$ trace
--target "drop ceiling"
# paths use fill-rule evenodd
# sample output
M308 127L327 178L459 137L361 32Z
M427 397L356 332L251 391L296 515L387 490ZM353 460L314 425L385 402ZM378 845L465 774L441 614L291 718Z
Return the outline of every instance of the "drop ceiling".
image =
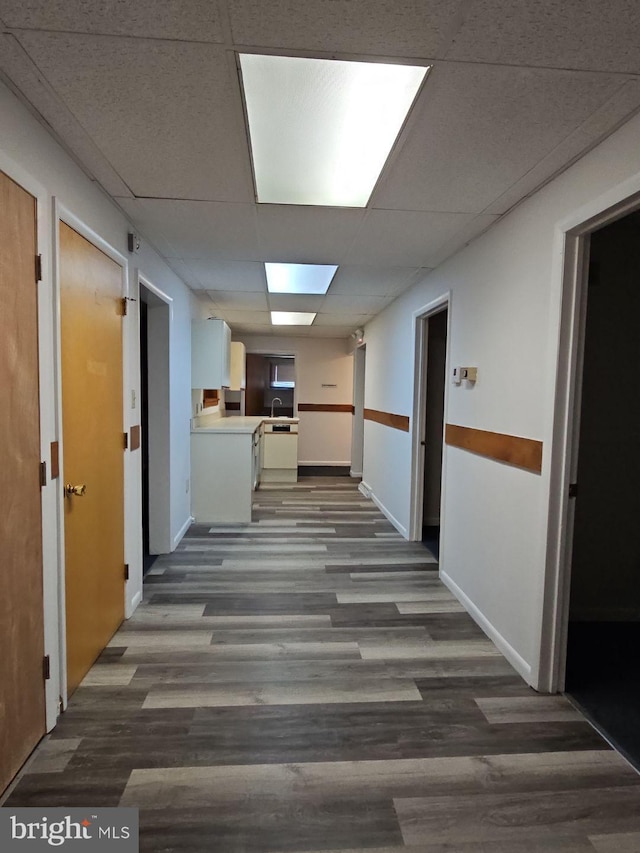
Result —
M492 225L513 206L589 150L640 109L640 5L629 0L539 0L420 0L68 0L0 0L0 74L84 168L114 198L142 237L154 246L212 313L227 319L235 333L282 334L270 321L270 310L318 312L312 327L287 327L287 334L324 337L345 336L368 321L441 262ZM433 67L365 209L256 204L237 62L239 52L425 64ZM340 266L326 297L267 294L263 262L336 264Z

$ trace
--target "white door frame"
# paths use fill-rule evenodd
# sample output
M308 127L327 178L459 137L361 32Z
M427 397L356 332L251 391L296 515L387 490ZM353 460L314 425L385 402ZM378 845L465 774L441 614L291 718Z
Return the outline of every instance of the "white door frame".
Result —
M576 482L581 402L582 373L586 319L588 266L590 233L640 208L640 175L617 187L579 210L556 228L555 278L560 284L560 317L556 387L551 455L548 528L538 675L536 682L537 689L543 692L556 692L564 690L574 521L574 501L569 499L569 484Z
M414 332L414 373L413 410L411 422L411 447L412 445L410 496L411 503L409 537L409 541L420 541L422 537L422 522L424 479L424 442L426 426L427 387L426 376L428 337L428 321L430 317L446 309L448 313L447 320L447 338L445 362L445 373L449 372L449 360L451 317L451 292L448 291L413 312L412 321ZM443 433L443 444L441 509L445 504L444 498L445 484L446 454ZM443 431L445 427L449 388L445 380L445 389ZM445 518L441 511L441 541L443 541ZM442 551L439 560L442 562Z

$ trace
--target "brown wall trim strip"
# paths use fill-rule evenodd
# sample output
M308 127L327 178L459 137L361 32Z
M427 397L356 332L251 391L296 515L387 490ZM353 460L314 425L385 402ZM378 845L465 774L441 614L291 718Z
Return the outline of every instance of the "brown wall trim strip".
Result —
M55 441L50 443L50 476L52 480L58 477L60 473L59 462L59 442Z
M141 429L140 425L130 427L130 434L129 449L132 451L136 450L140 448L141 442Z
M409 432L410 426L410 421L409 417L366 408L364 410L364 418L402 431Z
M354 413L354 406L350 404L325 404L301 403L297 407L299 412L337 412Z
M505 434L491 432L450 424L446 424L445 439L448 445L460 448L537 473L541 473L542 467L543 444L539 441Z

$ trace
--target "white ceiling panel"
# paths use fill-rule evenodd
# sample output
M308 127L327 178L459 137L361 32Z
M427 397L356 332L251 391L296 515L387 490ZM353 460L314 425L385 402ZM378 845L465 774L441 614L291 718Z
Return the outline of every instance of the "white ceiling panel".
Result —
M121 0L111 0L105 3L94 0L0 0L0 17L8 27L96 34L133 35L138 37L207 42L222 42L223 38L217 5L209 0Z
M36 66L14 37L8 34L0 33L0 69L9 78L42 118L46 127L57 135L62 144L67 146L87 173L97 180L109 194L120 196L132 196L131 192L94 142L81 126L72 113L43 78Z
M174 268L178 264L193 281L197 282L196 287L210 291L253 292L264 293L266 289L266 281L263 264L252 262L243 262L207 260L190 258L173 262Z
M364 267L346 265L339 267L329 290L331 295L343 295L366 294L373 296L396 296L410 286L420 270L415 267Z
M481 212L605 103L625 82L615 75L597 75L569 72L445 63L435 65L419 98L414 120L401 152L384 178L372 201L375 208L471 212Z
M248 0L228 0L233 37L236 44L350 53L370 53L381 56L431 57L438 56L448 46L451 36L458 28L458 12L463 3L459 0L367 0Z
M355 209L321 208L302 206L268 205L259 204L257 208L257 216L259 244L265 261L299 263L339 264L353 241L365 217L365 211Z
M493 215L482 214L465 223L449 240L443 240L441 244L428 255L427 262L428 267L435 268L454 253L462 248L486 230L495 222L499 219L499 216ZM423 270L425 275L428 270Z
M607 71L640 72L640 17L636 0L553 0L534 2L527 0L473 0L463 25L446 57L468 61Z
M321 310L326 298L324 295L315 296L311 295L287 294L280 294L270 293L268 296L268 302L271 310L279 311L302 312L317 312Z
M19 39L48 81L136 196L170 198L253 201L253 193L247 145L237 88L226 52L210 45L178 42L20 31Z
M218 260L261 260L261 254L258 248L255 218L255 204L234 204L148 199L118 199L119 203L138 225L143 234L153 242L157 233L170 247L166 257L194 258Z
M245 323L257 325L271 326L271 318L269 312L238 310L220 308L215 304L212 311L219 317L226 320L234 329L237 323Z
M318 313L314 325L316 326L339 327L349 327L350 332L356 328L365 324L371 315L353 312L351 313L343 313L342 315Z
M324 303L321 309L321 313L326 314L340 314L349 312L359 314L376 314L392 302L395 296L374 296L362 294L354 295L332 295L330 294L325 297Z
M485 213L504 213L522 198L528 195L582 154L599 142L615 129L628 117L640 108L640 80L634 79L626 82L607 102L529 171L486 209Z
M418 267L427 266L426 258L445 241L454 236L473 217L462 213L435 213L393 210L373 210L368 213L366 224L346 257L347 264L362 265L375 265L396 267L401 265Z
M226 310L232 310L236 311L240 310L259 311L267 312L268 309L266 292L261 293L253 292L239 292L235 291L231 292L219 290L218 291L206 290L212 301L219 307Z

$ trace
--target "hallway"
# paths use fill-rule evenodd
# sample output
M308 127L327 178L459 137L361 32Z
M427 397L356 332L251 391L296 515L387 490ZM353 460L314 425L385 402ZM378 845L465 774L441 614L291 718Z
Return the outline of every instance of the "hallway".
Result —
M437 564L420 543L407 543L349 478L305 478L289 488L257 490L251 526L193 526L175 553L158 559L145 580L145 602L121 628L75 694L51 737L43 742L5 804L11 806L139 806L142 850L235 853L329 851L523 853L531 851L621 853L640 850L640 778L562 697L539 695L530 690L437 578Z

